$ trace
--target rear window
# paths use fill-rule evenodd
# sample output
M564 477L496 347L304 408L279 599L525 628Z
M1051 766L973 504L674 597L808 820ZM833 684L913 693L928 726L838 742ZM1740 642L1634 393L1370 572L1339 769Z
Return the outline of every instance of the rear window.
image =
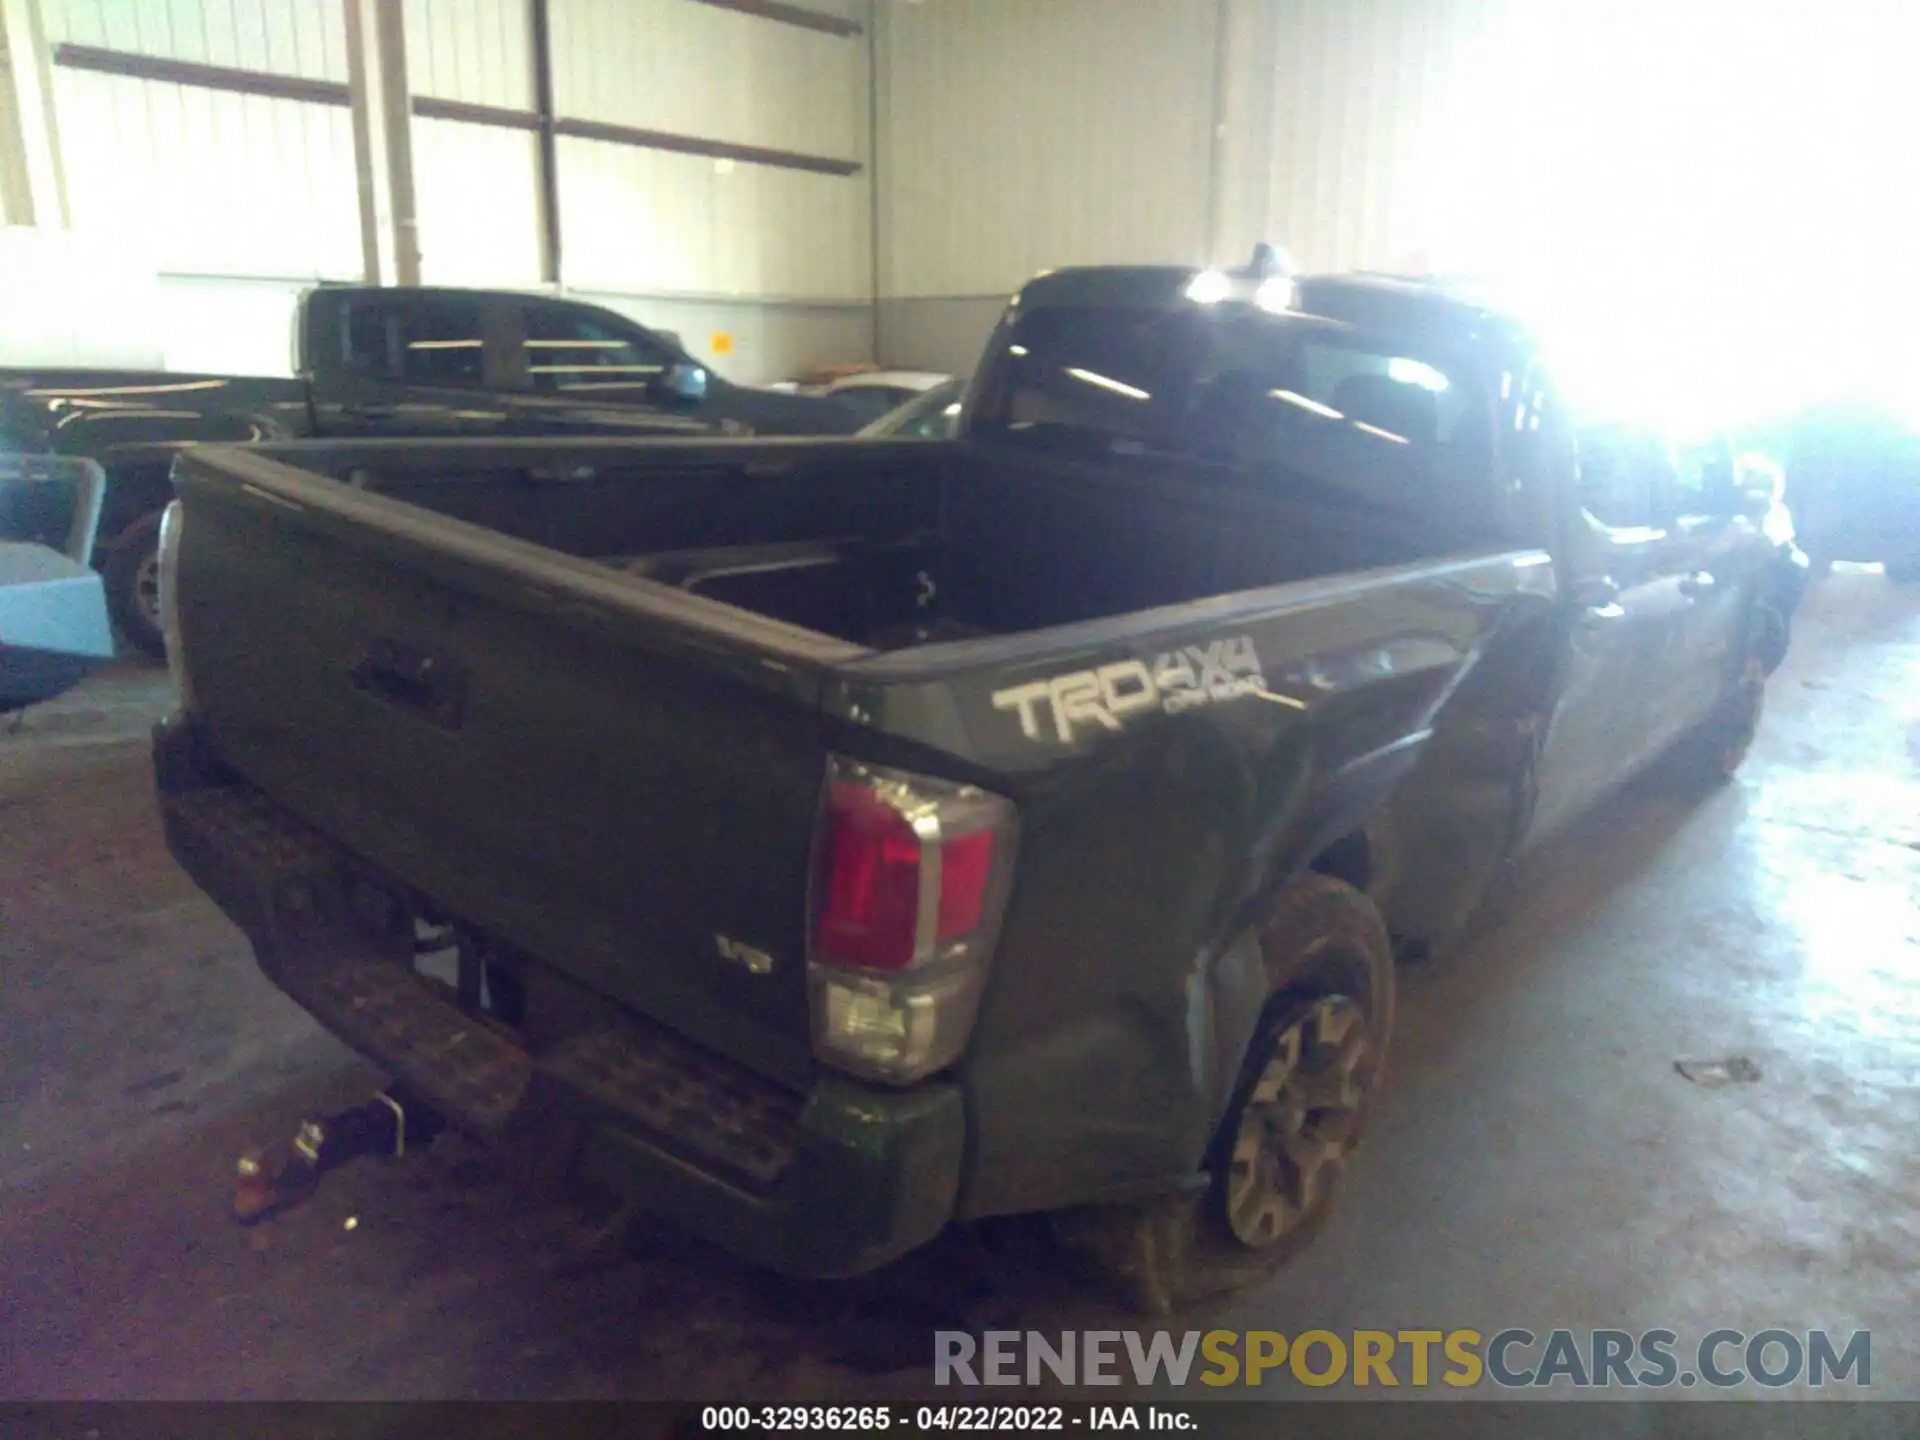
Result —
M401 299L356 299L349 305L344 339L347 367L356 373L396 382L427 386L471 387L483 384L484 360L481 306L469 301L412 296Z
M1467 368L1343 326L1294 315L1276 315L1245 304L1168 309L1050 308L1025 314L1010 337L1008 370L981 423L1010 442L1085 453L1168 456L1217 464L1248 486L1331 492L1391 508L1410 498L1424 510L1435 492L1490 475L1493 458L1493 405Z

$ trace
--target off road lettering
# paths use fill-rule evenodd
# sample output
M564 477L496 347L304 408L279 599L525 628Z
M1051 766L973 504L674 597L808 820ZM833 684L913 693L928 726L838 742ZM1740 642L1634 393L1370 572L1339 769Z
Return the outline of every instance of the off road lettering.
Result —
M1265 682L1257 653L1249 637L1233 637L1159 654L1151 665L1139 660L1119 661L1096 669L1070 672L994 693L994 708L1017 713L1024 737L1035 742L1051 737L1066 745L1089 727L1119 733L1126 717L1152 711L1172 714L1265 691Z

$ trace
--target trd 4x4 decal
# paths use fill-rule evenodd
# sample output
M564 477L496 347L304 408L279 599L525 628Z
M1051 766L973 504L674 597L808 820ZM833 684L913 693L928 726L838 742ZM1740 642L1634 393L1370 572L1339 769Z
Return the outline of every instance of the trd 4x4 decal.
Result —
M1193 708L1263 692L1266 688L1260 662L1250 637L1233 637L1158 655L1151 666L1140 660L1126 660L1083 671L1071 672L993 693L995 709L1017 711L1023 733L1029 740L1042 740L1042 713L1048 716L1060 743L1072 743L1076 726L1094 725L1117 733L1126 717L1155 710L1171 715Z

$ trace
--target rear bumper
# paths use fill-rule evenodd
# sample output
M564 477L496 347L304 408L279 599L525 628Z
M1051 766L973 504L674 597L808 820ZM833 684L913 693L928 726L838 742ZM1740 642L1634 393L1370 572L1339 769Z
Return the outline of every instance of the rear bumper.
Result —
M825 1278L867 1271L931 1239L954 1213L965 1124L958 1088L935 1083L904 1093L879 1092L838 1078L821 1078L806 1095L787 1090L637 1015L578 1033L534 1055L511 1032L460 1008L449 989L412 971L409 939L364 918L381 912L365 902L398 889L244 784L217 782L194 727L175 718L155 728L155 766L167 843L177 862L250 938L264 973L340 1039L405 1081L459 1129L516 1148L538 1167L605 1187L754 1262L792 1275Z

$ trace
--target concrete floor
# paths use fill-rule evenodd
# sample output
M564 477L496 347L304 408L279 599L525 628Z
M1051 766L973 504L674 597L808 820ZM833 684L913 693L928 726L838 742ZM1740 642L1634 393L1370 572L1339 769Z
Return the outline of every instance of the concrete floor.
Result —
M1267 1288L1175 1322L1178 1328L1670 1327L1691 1340L1716 1327L1872 1329L1875 1395L1920 1396L1920 696L1920 593L1843 570L1808 602L1751 765L1732 788L1694 804L1643 783L1538 861L1455 958L1406 972L1393 1086L1336 1221L1314 1248ZM166 702L163 675L128 666L0 735L0 1397L837 1397L925 1392L932 1321L903 1298L921 1282L910 1273L867 1289L779 1284L664 1231L595 1251L555 1217L518 1212L484 1158L444 1144L413 1166L343 1171L308 1207L251 1236L225 1218L234 1156L252 1143L283 1138L300 1116L364 1097L375 1078L260 979L242 942L163 854L149 792L143 728ZM1058 1269L1039 1263L1009 1279L999 1302L1032 1328L1131 1323ZM1673 1062L1736 1055L1759 1065L1759 1083L1705 1089L1678 1076ZM893 1331L853 1324L880 1312Z

